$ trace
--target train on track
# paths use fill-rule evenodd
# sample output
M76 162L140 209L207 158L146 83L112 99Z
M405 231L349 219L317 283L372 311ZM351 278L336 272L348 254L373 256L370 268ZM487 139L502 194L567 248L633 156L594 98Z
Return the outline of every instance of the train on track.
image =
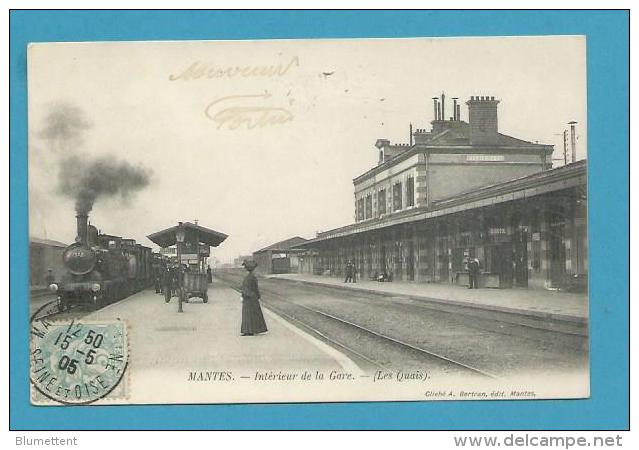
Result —
M137 244L135 240L102 233L93 225L89 224L87 214L77 213L77 241L66 247L62 255L65 272L59 281L50 285L49 289L57 293L58 310L64 311L79 305L87 305L98 308L133 294L152 285L154 277L164 264L162 255L152 252L151 248Z

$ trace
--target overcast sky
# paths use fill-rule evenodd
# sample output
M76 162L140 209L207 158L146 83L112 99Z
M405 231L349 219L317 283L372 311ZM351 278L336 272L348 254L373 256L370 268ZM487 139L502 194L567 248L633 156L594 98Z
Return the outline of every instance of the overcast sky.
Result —
M316 232L353 223L353 178L377 164L377 152L373 144L379 138L408 143L410 121L417 128L430 128L433 96L442 94L466 100L472 95L491 95L499 99L499 131L526 140L555 145L555 158L562 157L562 133L570 120L577 120L578 160L586 157L586 94L585 37L536 37L520 38L405 39L56 44L37 44L29 48L29 143L30 235L69 242L75 237L74 200L60 193L58 173L70 154L90 162L99 157L126 163L150 174L149 184L128 196L98 197L89 218L103 232L137 239L139 243L152 246L146 235L183 221L198 219L200 224L231 235L213 254L223 262L293 236L313 237ZM63 145L48 132L54 110L73 111L82 125L67 134ZM194 78L188 68L208 68L213 77ZM467 120L467 107L462 105L462 120ZM278 72L261 69L280 65ZM453 110L448 103L446 117ZM255 122L264 115L266 122Z

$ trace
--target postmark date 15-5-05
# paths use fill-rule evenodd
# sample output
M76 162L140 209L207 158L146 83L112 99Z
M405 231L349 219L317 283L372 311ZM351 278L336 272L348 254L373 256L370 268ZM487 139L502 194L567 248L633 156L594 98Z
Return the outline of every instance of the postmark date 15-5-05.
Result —
M35 390L32 396L32 402L39 404L47 404L52 400L57 403L74 404L85 404L117 394L117 397L127 396L123 385L119 386L124 376L128 360L128 345L125 323L119 320L100 322L48 322L43 320L32 324L31 334L30 367L31 382Z

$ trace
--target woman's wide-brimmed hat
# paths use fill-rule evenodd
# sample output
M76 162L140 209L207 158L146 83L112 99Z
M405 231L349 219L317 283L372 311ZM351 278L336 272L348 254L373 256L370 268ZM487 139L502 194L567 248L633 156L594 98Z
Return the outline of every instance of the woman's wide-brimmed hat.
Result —
M257 267L257 263L253 260L245 260L242 264L244 267L250 270L251 270Z

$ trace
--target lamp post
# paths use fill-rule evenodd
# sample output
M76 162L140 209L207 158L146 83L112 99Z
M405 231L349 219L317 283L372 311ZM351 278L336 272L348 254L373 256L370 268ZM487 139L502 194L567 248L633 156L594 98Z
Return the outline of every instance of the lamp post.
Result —
M183 243L185 239L185 231L182 222L178 222L178 226L175 231L176 239L176 244L178 264L178 312L181 313L183 312L182 302L183 302L182 275L181 248Z

